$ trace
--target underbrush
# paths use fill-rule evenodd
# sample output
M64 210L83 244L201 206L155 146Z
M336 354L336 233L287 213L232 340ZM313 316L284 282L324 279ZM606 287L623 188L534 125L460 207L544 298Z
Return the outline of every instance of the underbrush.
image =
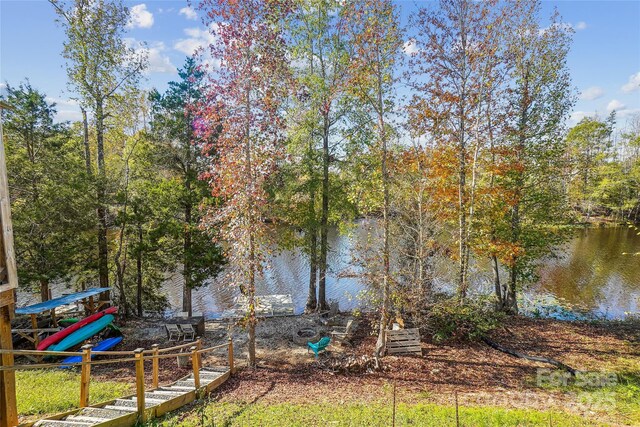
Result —
M500 325L505 317L505 313L495 310L493 301L488 298L469 299L462 302L455 298L448 298L437 302L431 305L425 328L437 344L448 341L459 341L478 340Z

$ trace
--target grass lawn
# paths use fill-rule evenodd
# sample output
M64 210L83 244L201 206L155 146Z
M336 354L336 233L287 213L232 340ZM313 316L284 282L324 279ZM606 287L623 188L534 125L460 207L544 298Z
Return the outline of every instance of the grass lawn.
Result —
M72 371L55 369L57 370L37 370L16 372L17 409L20 417L33 419L35 415L42 416L46 414L53 414L79 407L80 379L80 374ZM97 403L125 395L131 391L131 384L108 381L96 381L93 377L90 386L90 403Z
M163 419L151 421L148 425L165 427L172 426L301 426L392 426L392 411L390 407L378 404L356 403L341 405L320 404L316 405L278 404L273 405L228 403L224 402L210 402L205 406L195 406L188 412L176 413ZM560 426L593 426L608 425L589 421L577 416L556 412L497 408L493 407L460 407L459 412L460 425L477 427L488 426L547 426L551 425ZM399 404L396 413L396 426L426 426L443 427L456 425L455 407L430 404Z

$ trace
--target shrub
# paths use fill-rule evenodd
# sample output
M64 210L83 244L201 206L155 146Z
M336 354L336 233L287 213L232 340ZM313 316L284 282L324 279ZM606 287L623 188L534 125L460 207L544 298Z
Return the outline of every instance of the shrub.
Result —
M506 314L495 310L493 302L488 298L483 298L461 302L456 298L449 298L434 303L430 308L426 326L427 330L435 342L476 340L481 338L500 324Z

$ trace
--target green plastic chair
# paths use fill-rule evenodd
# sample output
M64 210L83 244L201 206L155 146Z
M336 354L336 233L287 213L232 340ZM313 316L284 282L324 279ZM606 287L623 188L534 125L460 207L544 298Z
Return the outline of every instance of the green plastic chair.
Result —
M330 343L331 339L328 337L323 337L316 343L308 342L307 347L308 345L308 350L310 349L314 352L316 360L318 357L319 352L325 350L326 348Z

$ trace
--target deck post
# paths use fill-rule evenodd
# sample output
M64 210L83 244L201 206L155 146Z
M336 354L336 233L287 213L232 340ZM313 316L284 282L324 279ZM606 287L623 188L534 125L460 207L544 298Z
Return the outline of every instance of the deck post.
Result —
M159 351L159 345L157 344L153 344L152 347L152 356L153 354L152 365L153 381L152 385L155 390L159 387L159 357L158 359Z
M18 416L16 406L15 371L10 370L0 371L0 415L0 427L13 427L18 425ZM8 305L0 306L0 349L7 350L12 350L11 320L12 314L12 307ZM0 366L5 367L11 367L14 363L14 357L12 353L5 353L0 355ZM9 295L13 303L13 290L0 292L0 296Z
M83 408L89 406L89 394L90 374L91 364L90 366L91 356L91 351L92 345L88 344L81 347L82 351L81 379L80 398L80 407Z
M144 367L143 348L134 349L136 372L136 396L137 400L138 420L139 424L144 424L146 422L145 403L145 392L144 371Z
M8 186L4 144L2 128L2 117L4 109L13 109L5 102L0 99L0 350L12 350L11 320L14 316L15 302L14 290L18 283L14 249L11 216L11 210ZM18 425L18 417L16 403L15 370L0 371L0 427L12 427ZM0 366L4 368L11 368L14 364L14 355L8 352L0 355Z
M196 346L193 346L190 348L191 352L191 358L193 370L195 388L196 388L197 391L200 387L200 379L199 372L200 368L199 363L199 356L197 350L198 350Z
M230 335L228 339L228 359L230 371L231 374L234 374L234 360L233 347L233 343L231 335Z

